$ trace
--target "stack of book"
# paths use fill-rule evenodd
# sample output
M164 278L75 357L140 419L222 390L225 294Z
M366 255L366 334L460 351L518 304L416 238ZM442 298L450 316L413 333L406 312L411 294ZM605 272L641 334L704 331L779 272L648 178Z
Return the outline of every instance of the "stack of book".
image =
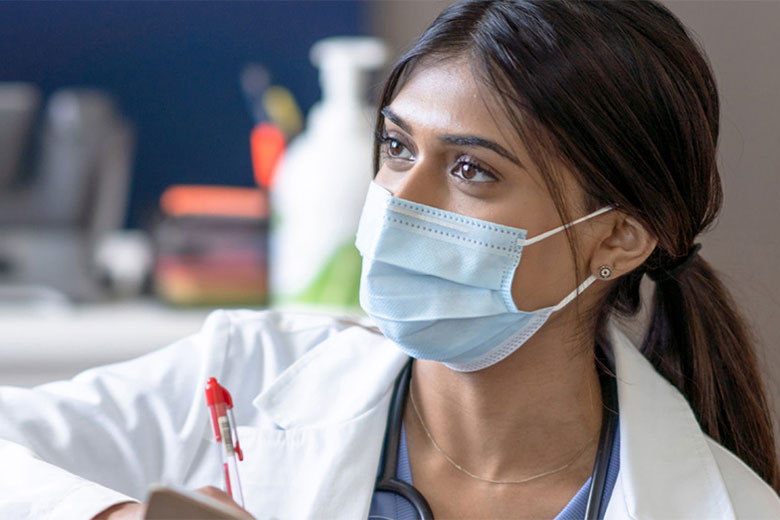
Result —
M155 229L156 259L154 273L155 290L159 297L172 304L182 306L263 306L268 300L267 268L268 204L265 190L254 188L211 186L179 185L167 188L161 199L162 218Z

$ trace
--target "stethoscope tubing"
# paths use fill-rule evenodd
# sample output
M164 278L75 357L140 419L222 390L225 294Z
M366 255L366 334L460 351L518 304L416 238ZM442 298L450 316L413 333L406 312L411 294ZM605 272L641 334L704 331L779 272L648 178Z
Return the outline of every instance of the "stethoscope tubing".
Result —
M398 463L398 455L400 444L401 430L410 381L412 360L410 359L405 365L395 383L390 408L389 417L384 439L382 472L378 477L375 487L375 491L383 491L398 494L409 502L416 510L420 520L433 520L433 513L427 501L421 493L411 485L396 478L395 474Z
M615 376L603 372L600 376L602 391L602 399L604 403L602 421L599 444L591 478L591 482L584 520L598 520L604 517L607 504L603 500L608 470L617 424L618 401Z
M411 485L396 478L395 474L398 464L398 454L400 445L401 431L411 376L412 359L403 368L395 382L391 400L382 453L382 468L375 486L375 491L389 492L397 494L409 502L415 509L420 520L433 520L433 514L429 504L422 494ZM617 413L618 407L616 381L613 375L602 373L600 377L605 407L603 415L598 449L593 469L585 516L586 520L603 519L606 506L603 500L608 469L617 422Z

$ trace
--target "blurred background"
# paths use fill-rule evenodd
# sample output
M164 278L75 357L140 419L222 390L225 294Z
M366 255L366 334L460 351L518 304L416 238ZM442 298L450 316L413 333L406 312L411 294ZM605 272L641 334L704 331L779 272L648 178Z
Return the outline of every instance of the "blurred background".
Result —
M0 233L0 383L28 385L73 374L89 365L132 357L195 331L214 307L263 307L269 304L270 183L283 155L293 164L276 190L274 220L280 233L304 226L307 262L290 252L301 248L293 241L275 264L287 267L273 276L298 280L301 269L308 271L305 285L274 292L273 303L326 308L355 313L355 256L349 235L359 201L342 204L345 224L328 225L314 214L313 223L296 219L299 213L323 212L328 190L357 177L366 181L347 189L346 198L361 199L371 175L368 144L371 138L369 102L377 83L376 71L388 60L388 50L378 40L356 38L374 33L372 6L364 2L0 2ZM349 40L331 40L314 51L314 43L330 37L353 37ZM317 174L337 169L341 182ZM309 116L311 133L301 134L305 115ZM296 161L295 157L316 157L315 162ZM300 153L291 147L299 136ZM322 133L329 125L334 136Z
M133 357L197 330L206 314L215 307L263 307L272 305L356 314L358 259L351 237L371 173L372 109L384 71L449 1L394 1L376 2L0 2L0 250L0 384L28 385L71 375L90 365ZM702 240L704 257L718 268L755 328L774 410L780 410L780 233L780 98L780 2L667 0L667 4L695 34L711 60L722 95L720 161L726 200L718 226Z

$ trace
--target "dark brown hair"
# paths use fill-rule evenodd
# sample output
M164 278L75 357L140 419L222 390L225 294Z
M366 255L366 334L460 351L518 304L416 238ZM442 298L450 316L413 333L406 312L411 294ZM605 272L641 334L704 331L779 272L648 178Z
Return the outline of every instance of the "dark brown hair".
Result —
M469 0L447 7L394 67L385 86L379 108L386 107L419 61L467 57L474 73L496 95L540 170L563 221L572 221L563 199L557 163L567 166L586 193L588 210L611 204L640 221L659 243L644 265L617 279L598 313L596 337L601 339L610 314L636 315L641 303L639 285L645 273L656 279L652 323L640 349L658 370L686 396L703 430L750 466L778 492L780 486L771 419L756 361L752 337L729 294L707 262L697 254L681 273L665 274L690 253L696 237L711 225L722 205L722 190L716 162L719 108L714 78L706 58L676 17L655 1L586 1ZM378 133L384 129L381 114L377 122ZM379 169L379 154L375 152L375 168Z

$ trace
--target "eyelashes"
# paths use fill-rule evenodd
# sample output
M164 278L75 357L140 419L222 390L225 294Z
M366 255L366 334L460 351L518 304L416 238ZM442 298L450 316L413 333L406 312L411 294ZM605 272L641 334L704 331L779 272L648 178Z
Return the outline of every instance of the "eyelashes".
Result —
M387 134L377 133L376 138L379 143L380 149L380 156L384 159L398 159L408 161L414 159L414 156L408 146L400 139L392 137ZM405 150L408 152L408 156L404 157L402 152Z
M486 168L473 158L466 156L460 156L454 167L450 170L450 174L455 177L461 182L476 184L488 182L495 182L499 179ZM483 180L474 180L478 178Z
M455 162L449 169L448 173L458 182L466 184L481 184L499 181L499 176L493 173L490 168L485 166L478 160L466 152L457 152ZM375 137L379 146L381 164L390 163L389 167L393 167L393 161L404 169L415 160L415 154L403 139L385 133L377 132Z

